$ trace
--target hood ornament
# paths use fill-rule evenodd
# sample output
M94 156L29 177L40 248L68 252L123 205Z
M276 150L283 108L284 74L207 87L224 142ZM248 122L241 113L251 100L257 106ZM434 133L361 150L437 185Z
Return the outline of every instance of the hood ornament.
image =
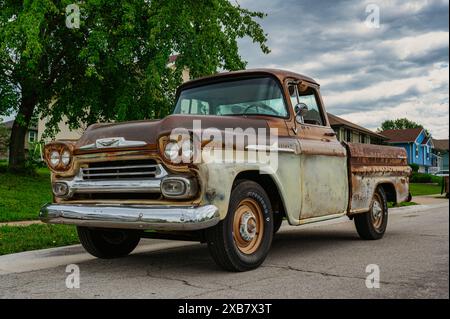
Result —
M145 141L137 141L127 140L123 137L109 137L111 138L107 138L97 139L95 143L85 145L80 147L80 149L98 149L105 148L126 147L134 147L143 146L147 144Z

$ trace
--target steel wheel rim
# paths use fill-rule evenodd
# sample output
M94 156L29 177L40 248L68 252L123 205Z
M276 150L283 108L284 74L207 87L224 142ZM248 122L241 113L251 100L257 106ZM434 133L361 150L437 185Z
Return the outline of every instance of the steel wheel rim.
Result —
M384 209L379 195L375 194L371 210L371 217L372 223L375 229L379 230L381 227L383 223L384 217Z
M256 201L248 198L241 201L238 206L234 214L233 223L233 237L236 247L241 253L249 255L257 251L261 244L264 230L264 226L262 210Z

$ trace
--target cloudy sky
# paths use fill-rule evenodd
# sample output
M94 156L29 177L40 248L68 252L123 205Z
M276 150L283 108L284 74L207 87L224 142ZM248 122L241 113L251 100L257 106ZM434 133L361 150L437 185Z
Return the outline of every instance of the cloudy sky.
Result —
M383 120L406 117L423 125L430 130L435 138L449 138L449 0L383 1L372 0L368 1L272 0L238 0L240 5L251 10L262 11L269 14L261 23L269 38L268 44L272 52L267 55L262 54L257 46L248 40L240 41L241 53L249 68L262 67L282 68L311 76L321 84L321 91L328 111L356 123L372 129L378 128ZM380 14L379 29L365 23L368 15L374 11L365 12L368 4L377 4Z

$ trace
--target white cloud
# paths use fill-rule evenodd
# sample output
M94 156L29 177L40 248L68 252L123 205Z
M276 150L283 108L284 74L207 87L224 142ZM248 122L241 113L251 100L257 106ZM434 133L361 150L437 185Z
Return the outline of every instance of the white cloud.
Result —
M414 100L415 101L405 102L387 109L374 110L367 112L362 112L345 114L340 116L348 120L373 130L377 129L383 121L393 119L405 117L422 125L431 131L433 138L444 139L449 137L448 126L449 128L449 121L448 112L449 108L448 104L440 103L431 104L422 99Z
M437 67L424 76L389 80L382 82L376 83L363 89L353 90L350 89L339 94L334 94L331 96L326 96L325 99L326 103L331 107L353 103L354 104L359 101L364 103L371 102L376 102L377 100L392 97L399 96L408 92L409 90L414 89L423 94L428 92L435 87L439 87L448 83L449 69L448 64L446 67L440 68Z
M370 98L374 98L374 92L384 92L387 94L399 94L406 91L411 87L417 87L420 93L419 97L412 97L397 104L390 103L380 108L368 109L363 112L351 112L340 116L348 120L373 130L379 127L382 122L386 120L406 117L411 120L421 124L432 132L434 138L448 138L449 134L449 105L448 84L449 68L448 64L441 66L437 64L433 68L426 76L401 80L388 81L356 92L342 92L346 99L350 99L353 102L352 98L361 98L366 94L371 95ZM443 86L448 88L444 91L436 92L432 89ZM336 111L339 109L339 105L334 105ZM326 97L323 98L327 101Z
M394 52L400 60L407 60L413 58L425 56L432 51L435 50L449 47L449 32L439 31L434 32L430 32L414 36L404 37L399 39L383 41L380 46L383 48L393 50Z
M370 50L350 50L352 51L331 52L327 52L319 55L315 61L308 62L304 63L297 63L292 65L292 68L296 69L300 69L304 72L313 72L320 69L324 69L329 68L336 65L347 63L350 61L360 61L364 59L368 59L372 53Z

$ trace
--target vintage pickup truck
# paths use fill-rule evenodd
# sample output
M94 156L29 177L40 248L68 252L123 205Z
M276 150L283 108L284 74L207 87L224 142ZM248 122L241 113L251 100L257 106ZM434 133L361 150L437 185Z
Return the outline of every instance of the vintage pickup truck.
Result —
M155 238L193 240L206 243L215 262L226 270L245 271L258 267L267 256L273 237L284 219L294 226L346 216L354 220L359 236L364 239L380 239L385 234L388 218L388 202L398 203L409 199L409 169L405 149L367 144L339 142L329 122L317 83L309 77L282 70L256 69L220 74L187 82L178 87L173 114L163 119L91 125L77 141L54 141L45 146L44 155L52 174L53 203L45 205L40 212L40 219L47 223L76 225L80 241L89 253L100 258L122 257L132 252L142 238ZM248 154L254 151L270 155L276 165L267 166L249 158ZM252 135L270 136L270 141L256 142ZM244 134L243 143L235 142ZM231 158L224 158L224 154L232 154Z

